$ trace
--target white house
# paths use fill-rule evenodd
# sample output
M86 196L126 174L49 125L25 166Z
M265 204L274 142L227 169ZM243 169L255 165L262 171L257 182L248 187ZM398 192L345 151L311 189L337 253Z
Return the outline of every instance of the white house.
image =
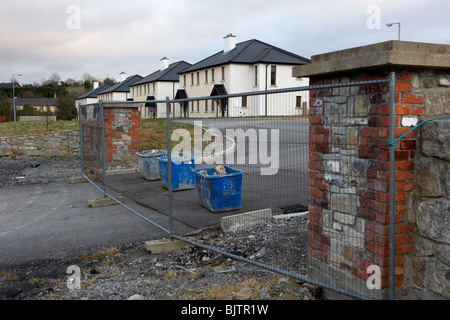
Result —
M310 63L310 60L300 56L255 39L237 43L235 35L229 34L224 39L224 50L204 59L180 72L180 90L184 90L186 96L190 98L278 89L296 87L309 86L309 78L297 78L292 76L292 67ZM308 113L309 91L299 91L299 92L280 95L267 95L249 96L241 98L234 98L223 101L215 100L207 100L189 102L189 116L194 117L235 116L257 116L304 115Z
M179 87L179 79L178 72L192 65L184 61L180 61L170 64L168 58L165 57L161 59L161 69L155 72L130 85L131 93L131 97L135 101L165 100L168 96L171 101L175 96ZM145 104L141 108L141 118L166 117L166 104L161 104L157 105L150 102ZM182 116L182 110L179 104L169 106L171 115L177 117Z
M75 98L75 107L79 108L78 107L78 105L89 104L98 102L98 93L104 90L105 90L111 86L110 84L106 83L100 86L98 82L94 82L93 85L93 89Z
M142 79L142 76L138 75L134 75L126 78L126 74L122 72L120 78L120 82L117 83L97 93L98 100L101 100L105 102L112 101L128 101L132 99L130 91L130 85Z

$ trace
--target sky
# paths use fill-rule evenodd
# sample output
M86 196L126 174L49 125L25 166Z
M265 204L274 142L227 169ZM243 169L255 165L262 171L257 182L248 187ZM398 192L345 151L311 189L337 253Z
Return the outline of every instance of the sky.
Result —
M13 74L23 74L16 79L23 84L40 83L56 72L63 81L70 78L80 80L85 73L101 80L107 77L119 80L121 71L129 76L136 74L145 76L160 69L160 58L167 57L172 63L182 60L193 64L223 49L223 38L232 32L238 43L252 39L257 39L309 59L314 55L381 42L398 39L398 24L387 28L386 23L400 22L401 40L408 41L450 44L450 0L227 0L19 0L0 0L0 82L10 82Z

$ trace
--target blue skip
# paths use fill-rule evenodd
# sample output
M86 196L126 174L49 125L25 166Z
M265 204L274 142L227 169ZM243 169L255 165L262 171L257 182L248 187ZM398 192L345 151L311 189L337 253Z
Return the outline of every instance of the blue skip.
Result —
M137 152L136 154L138 157L138 163L141 174L144 179L151 181L156 181L161 179L159 169L159 163L158 158L166 155L168 151L164 150L146 150L148 151Z
M191 169L195 169L195 158L187 158L172 156L171 160L172 174L172 190L176 191L194 189L195 187L195 176ZM168 157L158 157L159 163L159 169L162 183L164 187L168 189Z
M226 165L224 165L225 172L221 174L215 174L217 167L213 167L194 170L196 179L196 185L198 192L198 196L199 204L210 211L216 213L234 210L242 208L242 196L241 194L242 178L244 171L238 170Z

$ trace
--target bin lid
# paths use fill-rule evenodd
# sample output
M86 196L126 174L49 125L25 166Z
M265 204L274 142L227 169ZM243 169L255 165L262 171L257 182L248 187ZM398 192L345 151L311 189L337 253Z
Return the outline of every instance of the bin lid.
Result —
M137 156L142 157L158 157L163 156L167 154L167 151L165 150L145 150L147 151L137 152L136 154Z

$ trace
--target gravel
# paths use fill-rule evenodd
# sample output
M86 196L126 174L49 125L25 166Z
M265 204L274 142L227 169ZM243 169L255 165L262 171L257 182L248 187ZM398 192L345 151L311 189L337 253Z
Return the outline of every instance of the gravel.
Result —
M0 158L0 188L10 186L17 186L39 184L44 184L68 181L70 177L80 176L80 161L76 159L52 158L13 159L7 158Z
M209 300L213 299L226 300L232 299L241 300L271 299L276 300L308 300L320 298L320 289L316 287L267 269L261 268L197 246L188 246L169 253L155 255L147 251L143 243L129 243L93 255L64 260L38 261L24 265L17 265L0 268L0 299L13 300L153 300L157 299L172 300ZM189 235L202 244L208 245L231 254L297 274L305 275L307 270L306 244L307 240L306 215L274 219L268 223L250 225L228 233L213 227L197 231ZM78 160L56 159L34 159L20 160L0 159L1 188L7 186L67 181L71 177L79 175L79 164ZM74 286L78 282L70 282L72 272L68 272L69 265L80 269L80 287Z

